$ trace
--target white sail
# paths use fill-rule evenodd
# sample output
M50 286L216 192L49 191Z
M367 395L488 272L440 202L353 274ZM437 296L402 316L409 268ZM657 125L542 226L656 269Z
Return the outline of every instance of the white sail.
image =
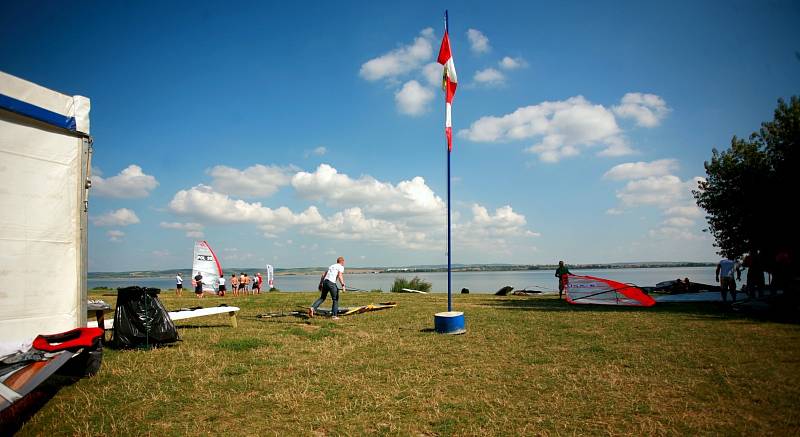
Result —
M206 241L196 241L194 247L194 251L192 271L192 282L199 272L202 278L204 292L216 293L219 285L219 279L223 274L221 266L217 257Z
M268 264L266 266L266 274L267 278L268 290L274 288L274 270L272 265Z

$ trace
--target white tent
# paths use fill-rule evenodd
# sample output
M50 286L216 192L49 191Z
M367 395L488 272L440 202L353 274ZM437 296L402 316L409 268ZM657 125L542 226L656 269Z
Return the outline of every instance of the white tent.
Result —
M87 219L91 140L89 133L89 99L81 96L67 96L0 71L0 205L0 343L26 342L39 334L56 333L86 325Z

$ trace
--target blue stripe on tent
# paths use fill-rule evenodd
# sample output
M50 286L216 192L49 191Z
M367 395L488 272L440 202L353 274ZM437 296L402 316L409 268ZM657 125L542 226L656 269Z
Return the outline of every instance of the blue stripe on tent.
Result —
M67 129L72 131L76 131L76 123L75 118L62 115L34 105L5 95L0 94L0 108L8 110L43 122L57 127Z

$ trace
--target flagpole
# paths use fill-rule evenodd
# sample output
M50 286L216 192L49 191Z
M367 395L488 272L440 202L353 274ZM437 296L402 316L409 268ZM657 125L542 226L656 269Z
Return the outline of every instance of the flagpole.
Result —
M447 245L448 267L448 312L452 311L451 268L451 185L451 174L450 176L451 168L451 159L450 144L448 144L446 149L447 151ZM446 9L445 14L445 33L449 32L449 19L448 12Z

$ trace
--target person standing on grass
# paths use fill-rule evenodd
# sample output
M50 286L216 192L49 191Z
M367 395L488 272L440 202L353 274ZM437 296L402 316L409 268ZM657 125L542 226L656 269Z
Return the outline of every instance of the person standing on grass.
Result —
M244 284L245 288L245 294L250 295L252 290L251 287L251 278L245 272L244 276L245 280Z
M196 294L198 298L203 298L203 281L202 283L203 278L200 272L199 271L195 277L194 276L195 290L195 294Z
M732 302L736 302L736 291L737 286L734 274L737 273L741 274L739 270L740 268L739 263L732 259L726 257L719 262L716 269L716 281L720 283L721 289L721 294L723 302L727 302L727 295L729 290L731 292Z
M224 275L219 277L219 283L218 296L220 297L225 297L226 287L225 279Z
M234 298L235 297L239 295L238 290L239 281L235 273L231 275L230 283Z
M241 295L246 295L245 282L245 275L242 271L239 276L239 290Z
M565 266L564 261L559 261L559 265L555 272L555 277L557 277L559 281L558 287L559 293L559 299L561 299L564 292L568 283L568 278L570 274L569 269Z
M341 256L337 258L336 263L330 266L326 272L322 275L318 289L321 293L319 298L309 308L308 313L309 317L313 317L316 310L326 299L330 292L332 303L331 320L338 320L338 311L339 289L337 284L337 280L342 286L342 291L346 291L345 281L343 276L345 260Z
M183 285L183 279L179 271L176 275L176 294L179 298L181 296Z
M261 290L261 277L260 273L256 273L253 278L253 287L254 294L260 294Z

